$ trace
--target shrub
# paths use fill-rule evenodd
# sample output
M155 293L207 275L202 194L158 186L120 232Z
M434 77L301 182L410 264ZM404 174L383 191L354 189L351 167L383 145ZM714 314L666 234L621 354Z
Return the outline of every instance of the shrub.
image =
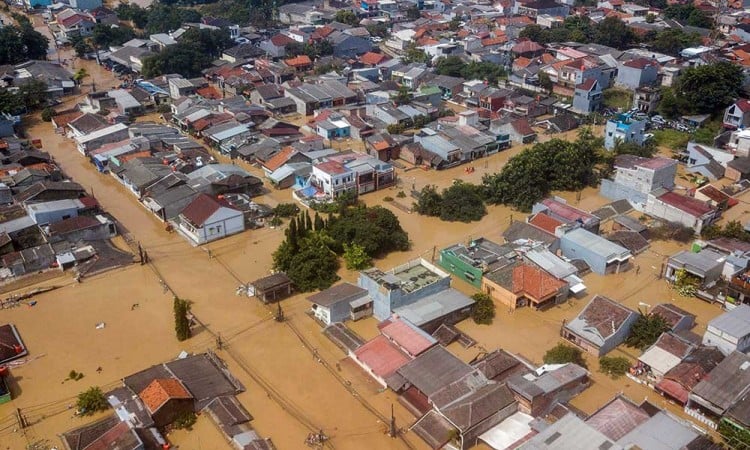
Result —
M399 191L396 196L398 198L405 198L406 196L405 192L403 191Z
M197 417L195 413L191 411L187 411L189 412L184 412L178 415L173 424L174 429L181 429L192 430L193 425L197 422Z
M280 203L275 207L273 211L276 216L283 217L290 217L294 216L299 212L299 208L296 204L292 203Z
M343 256L347 269L352 270L361 270L371 266L371 259L362 246L357 244L351 244L343 243L344 251Z
M475 323L479 324L488 325L492 323L495 316L495 305L494 303L488 294L480 292L473 295L472 298L475 302L472 312L472 317Z
M173 306L175 325L175 331L178 341L183 341L188 339L191 337L191 333L188 315L190 311L190 302L179 298L175 296Z
M562 343L560 343L548 350L543 357L543 362L546 364L556 364L575 363L582 367L586 368L586 363L583 357L582 351L576 347Z
M638 318L633 324L629 335L625 342L627 346L644 350L654 344L661 334L672 329L669 324L660 314L645 314L641 312Z
M600 368L600 372L607 374L613 378L617 378L627 373L631 365L629 359L622 357L610 357L604 356L599 359Z
M102 390L98 387L92 387L77 395L77 402L76 404L79 414L86 416L88 415L92 415L97 412L105 410L109 408L109 404L106 399Z
M388 202L393 202L394 200L394 198L389 196L387 196L383 198L383 201Z

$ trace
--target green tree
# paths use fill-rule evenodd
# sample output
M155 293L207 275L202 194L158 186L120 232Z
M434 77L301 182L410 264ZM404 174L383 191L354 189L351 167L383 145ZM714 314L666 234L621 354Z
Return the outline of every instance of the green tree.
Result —
M46 59L49 41L45 36L34 30L32 25L27 20L18 26L12 25L6 25L0 28L0 64L17 64L29 60Z
M700 279L696 276L689 273L683 268L676 271L673 287L676 290L683 296L688 297L694 296L700 287Z
M539 85L549 94L551 94L553 89L554 85L550 77L547 73L543 71L539 71L538 76L539 81Z
M692 4L685 4L683 5L672 5L663 10L663 15L669 19L673 19L688 25L703 28L712 28L712 19Z
M110 406L102 390L98 387L92 387L78 394L76 404L77 409L79 413L84 416L92 415L97 412L107 410Z
M483 200L480 194L480 187L468 183L456 182L454 184L443 191L440 212L440 219L446 221L456 221L467 222L478 221L487 214Z
M134 3L124 3L120 2L115 11L120 20L132 22L134 26L141 29L145 28L148 22L148 16L149 14L147 10Z
M294 216L299 213L299 208L296 204L292 203L279 203L274 209L274 214L280 217L290 217Z
M218 58L224 50L235 45L231 38L228 29L209 29L189 28L182 36L178 45L184 45L194 47L198 49L203 53L207 54L212 58Z
M366 28L369 34L374 37L386 38L389 33L388 25L382 22L375 22L377 23L367 25Z
M85 38L81 36L74 36L69 40L78 57L83 57L89 52L93 51L93 48Z
M472 318L476 324L491 325L495 315L495 304L488 294L481 292L475 294L471 297L475 302L472 311Z
M713 113L733 103L739 95L744 79L741 67L728 62L719 62L717 63L688 68L678 79L674 88L675 95L684 99L683 107L687 110L682 110L683 114L688 112L703 113Z
M658 150L654 141L650 139L642 145L639 145L633 142L625 142L618 140L615 144L612 152L616 155L628 154L648 158L650 158L654 156Z
M135 37L135 33L132 28L125 26L114 26L103 24L96 24L93 30L91 39L99 48L106 48L110 46L116 46L121 45Z
M414 205L414 210L421 215L432 216L440 216L442 208L442 196L437 190L436 186L432 185L427 185L421 189L417 202Z
M613 378L618 378L624 375L629 371L631 364L627 358L623 357L610 357L604 356L599 359L600 370L599 371L608 375Z
M46 122L51 122L52 119L55 114L56 113L54 109L50 107L47 107L42 110L41 115L41 119Z
M192 430L192 428L195 424L197 420L197 417L195 413L191 411L186 411L179 414L176 418L173 424L174 429L178 429Z
M661 334L671 329L671 327L664 317L658 314L645 314L641 312L636 320L631 327L630 333L625 342L627 346L639 349L644 350L654 344Z
M355 13L350 10L345 9L341 9L336 12L334 17L334 21L353 26L359 25L359 19Z
M183 341L189 339L191 336L191 331L188 316L191 308L190 301L174 297L173 305L173 309L175 324L175 331L178 341Z
M17 114L23 112L24 106L21 96L16 93L4 88L0 88L0 112L4 113L13 114Z
M661 100L657 108L659 113L666 118L671 119L675 118L681 115L682 111L686 111L690 108L687 102L682 96L676 96L674 90L668 87L666 87L661 89Z
M466 64L459 56L451 55L446 57L442 57L437 60L435 64L435 72L440 75L459 77L463 76L463 70Z
M287 274L300 292L326 289L339 279L336 273L339 267L338 258L329 247L329 240L321 233L312 233L301 241L299 251L292 256Z
M17 92L21 102L26 109L29 110L35 109L45 104L48 96L47 89L47 84L43 81L35 79L32 79L21 84Z
M77 83L76 84L80 86L85 78L89 77L89 74L86 69L82 67L82 68L78 69L73 76L73 80Z
M701 38L698 33L689 33L677 28L670 28L657 32L650 42L651 48L656 51L675 56L678 56L682 49L700 44Z
M460 17L456 15L449 23L449 30L454 31L458 31L461 27L462 22L461 17Z
M580 349L576 347L562 343L560 343L548 350L543 357L543 362L546 364L560 364L573 363L585 368L586 367L586 362Z
M371 266L371 259L363 247L357 244L351 244L343 243L344 251L343 256L347 269L352 270L361 270Z
M320 231L324 229L325 228L325 224L323 220L317 211L316 210L314 217L314 227L315 231Z
M728 418L724 418L719 422L717 430L727 447L733 450L750 450L750 430L736 424Z
M333 239L332 247L338 254L344 251L343 244L356 244L364 248L367 254L372 257L380 257L392 251L403 251L408 250L410 245L408 235L402 228L397 217L389 210L380 206L368 207L363 206L346 208L338 217L330 219L325 233Z
M178 73L189 78L200 76L203 69L209 66L212 60L211 56L200 49L191 44L184 43L180 43L166 48L159 53L155 55L145 58L143 62L142 75L147 78L152 78L163 74L172 73Z
M606 18L599 23L594 31L593 42L602 45L613 47L619 49L624 49L629 47L637 41L636 37L632 30L622 20L617 17L612 16Z
M413 63L427 63L430 61L430 57L423 50L419 48L415 42L410 42L407 46L402 57L402 62L406 64Z
M392 98L394 102L398 105L402 105L410 103L412 97L410 92L406 86L400 86L398 91L396 95Z

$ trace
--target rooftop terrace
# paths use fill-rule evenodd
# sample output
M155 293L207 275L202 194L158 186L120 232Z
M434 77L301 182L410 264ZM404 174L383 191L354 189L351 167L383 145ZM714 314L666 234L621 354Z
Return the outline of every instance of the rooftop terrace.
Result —
M434 283L443 278L449 277L449 275L430 263L423 259L417 259L396 267L386 272L376 268L369 269L361 272L382 286L390 290L400 289L406 293L414 292Z

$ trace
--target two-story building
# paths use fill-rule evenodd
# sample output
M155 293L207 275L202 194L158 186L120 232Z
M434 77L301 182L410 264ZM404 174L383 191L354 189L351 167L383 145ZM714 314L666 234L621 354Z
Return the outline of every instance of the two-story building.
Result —
M573 97L572 107L571 110L576 113L585 115L600 110L603 100L602 90L598 81L594 78L587 78L581 83L576 85Z
M728 107L725 111L723 122L723 127L731 129L747 128L750 124L750 101L744 99L740 99Z
M636 58L618 64L618 72L615 84L622 87L632 90L645 86L656 84L658 77L659 65L656 60L644 58Z
M605 131L605 148L609 150L613 150L617 142L629 143L633 143L640 146L645 142L645 128L646 122L642 120L637 120L629 114L619 114L616 118L607 120Z
M658 189L665 189L669 190L673 188L678 165L677 161L673 159L657 157L653 158L645 158L632 155L618 155L615 159L614 167L615 173L613 179L603 179L600 188L600 194L612 200L628 200L635 209L642 211L645 207L648 194Z

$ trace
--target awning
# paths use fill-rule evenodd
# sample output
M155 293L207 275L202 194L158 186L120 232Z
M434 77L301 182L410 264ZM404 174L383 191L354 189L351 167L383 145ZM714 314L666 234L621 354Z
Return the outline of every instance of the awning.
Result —
M682 404L686 404L688 400L688 392L683 386L676 382L672 380L668 379L662 379L655 387L657 391L660 391L677 400Z
M369 304L373 302L373 300L368 296L364 296L364 297L357 299L351 301L350 304L351 308L355 308Z

